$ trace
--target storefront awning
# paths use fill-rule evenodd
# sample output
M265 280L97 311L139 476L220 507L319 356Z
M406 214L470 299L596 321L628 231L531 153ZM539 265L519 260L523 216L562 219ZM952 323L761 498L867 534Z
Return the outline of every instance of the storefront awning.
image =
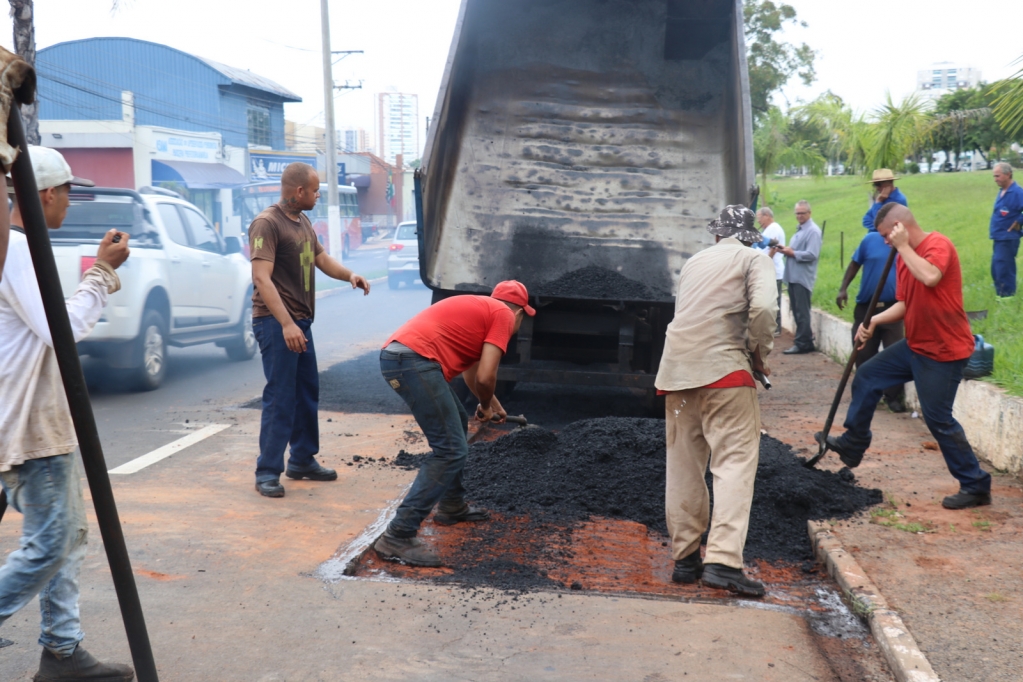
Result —
M368 173L367 175L349 176L351 184L357 188L367 188L371 186L371 177Z
M239 172L221 163L207 163L171 160L152 160L152 177L153 183L166 182L180 182L190 189L223 189L237 187L247 183L246 178Z

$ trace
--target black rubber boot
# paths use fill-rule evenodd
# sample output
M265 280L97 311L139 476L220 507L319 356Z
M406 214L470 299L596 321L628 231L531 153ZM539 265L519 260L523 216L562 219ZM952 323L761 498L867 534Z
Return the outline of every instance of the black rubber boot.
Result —
M315 481L332 481L337 479L337 474L335 470L325 467L314 461L310 468L302 470L288 468L285 473L286 477L296 480L307 479Z
M98 661L79 644L72 655L60 658L43 648L39 669L33 679L34 682L72 682L77 681L100 682L130 682L135 678L134 671L130 666L122 664L105 664Z
M405 538L397 538L386 532L374 543L374 549L383 560L397 561L414 566L425 567L441 567L443 563L437 554L425 543L417 537Z
M714 563L704 565L702 579L703 585L726 590L746 596L762 597L766 592L763 584L749 579L743 574L742 570Z
M453 525L462 522L476 522L488 520L491 517L489 511L471 506L464 502L462 506L453 511L439 506L434 516L434 522L441 525Z
M699 548L687 556L674 562L674 569L671 578L673 582L685 584L692 584L697 582L703 574L703 564L699 549Z
M990 493L970 493L961 491L953 495L945 497L942 502L942 506L948 509L957 510L989 505L993 502Z
M827 449L831 450L837 454L842 463L851 469L859 466L863 458L863 452L857 453L841 438L843 437L827 436ZM820 444L823 432L816 432L814 437L818 444Z
M266 481L257 481L254 488L263 496L275 498L284 497L285 493L285 490L278 480L270 480Z

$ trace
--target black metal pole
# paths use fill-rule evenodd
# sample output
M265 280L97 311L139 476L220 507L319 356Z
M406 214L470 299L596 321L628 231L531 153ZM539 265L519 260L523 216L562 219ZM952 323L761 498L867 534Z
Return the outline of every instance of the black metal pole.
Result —
M17 106L11 106L7 132L9 145L21 150L11 169L12 179L52 339L93 500L99 526L121 611L138 682L158 682L156 667L134 578L80 361L63 294L29 154L22 120Z
M805 467L812 468L823 457L827 450L827 445L826 441L833 423L837 410L853 368L858 352L855 341L851 353L845 367L825 424L820 436L818 453L804 463ZM888 276L898 251L892 246L880 279L868 307L862 324L865 326L869 325L887 280Z

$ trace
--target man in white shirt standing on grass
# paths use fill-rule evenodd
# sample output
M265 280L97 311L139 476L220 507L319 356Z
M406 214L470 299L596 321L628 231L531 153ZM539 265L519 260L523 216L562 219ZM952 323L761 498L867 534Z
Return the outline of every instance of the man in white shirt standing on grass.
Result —
M12 214L9 249L0 285L0 418L0 482L11 506L23 514L20 548L10 553L0 571L0 625L39 595L42 655L35 682L68 682L76 680L131 681L135 676L131 666L98 662L80 644L84 636L79 617L79 574L85 554L88 528L76 451L78 445L20 213L16 203ZM121 288L115 270L129 257L128 235L111 229L99 243L96 262L84 272L75 293L65 302L76 342L87 336L99 320L109 294ZM75 177L59 151L40 147L28 147L47 226L58 230L67 214L71 184L93 186L93 182Z
M757 211L756 218L764 237L763 241L756 245L757 248L768 250L786 246L786 236L783 228L774 219L774 215L771 208L764 206ZM781 336L781 307L782 287L785 270L785 257L783 253L775 251L772 257L774 264L776 278L778 309L776 320L775 336Z

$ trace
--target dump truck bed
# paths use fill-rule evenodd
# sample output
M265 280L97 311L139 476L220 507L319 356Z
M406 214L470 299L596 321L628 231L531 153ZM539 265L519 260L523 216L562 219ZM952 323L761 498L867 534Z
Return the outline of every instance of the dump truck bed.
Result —
M463 0L441 91L428 136L421 180L422 281L437 291L488 292L498 280L519 279L534 295L568 299L670 302L677 275L688 257L714 242L705 225L728 203L746 203L752 180L752 143L741 2L732 0Z

